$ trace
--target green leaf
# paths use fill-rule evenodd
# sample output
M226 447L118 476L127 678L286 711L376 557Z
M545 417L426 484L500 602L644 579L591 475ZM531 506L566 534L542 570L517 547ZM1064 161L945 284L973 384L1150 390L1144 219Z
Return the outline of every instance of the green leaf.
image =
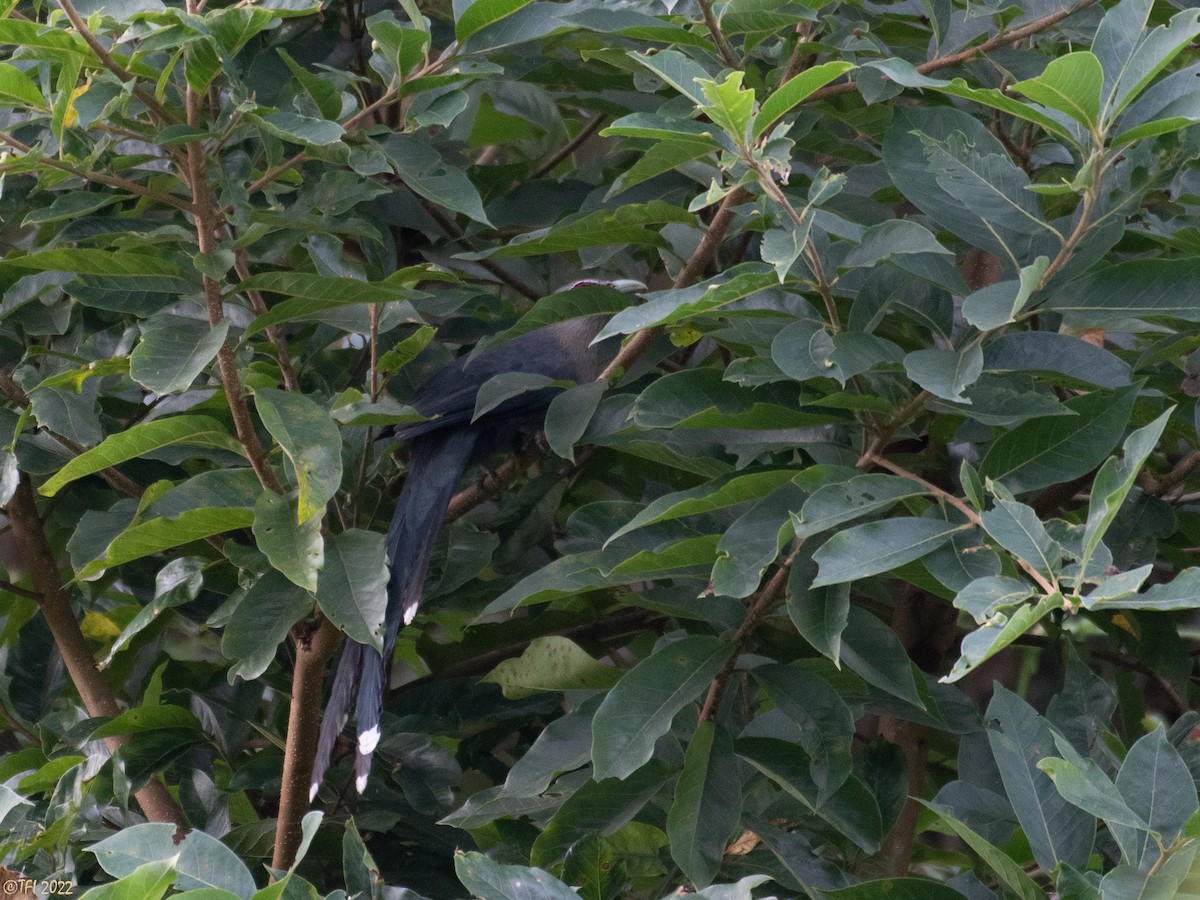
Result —
M955 682L1035 627L1051 610L1063 608L1064 598L1058 592L1043 597L1033 605L1023 604L1010 614L996 613L980 626L966 635L961 642L960 655L948 675L940 679L946 683Z
M24 72L7 63L0 63L0 106L7 107L30 106L43 111L48 107L41 93L32 80L27 77Z
M1027 583L1007 576L985 576L972 581L958 592L954 601L954 606L971 614L977 623L982 625L998 612L1024 602L1035 594L1033 587Z
M849 251L839 264L839 268L870 267L883 260L902 255L930 253L949 256L953 253L945 248L928 229L916 222L906 219L894 219L866 228L858 245Z
M187 389L215 357L224 342L229 326L226 320L214 328L202 321L167 314L150 318L141 324L142 339L129 356L129 376L152 392L163 394L174 393Z
M594 718L592 756L596 779L626 778L650 759L656 740L667 732L676 713L699 696L723 667L733 651L732 645L715 637L692 635L664 646L626 673L604 699Z
M817 490L805 501L795 522L796 537L810 537L859 517L890 508L898 501L923 494L926 489L910 479L878 473L856 476L844 482L824 485Z
M323 116L328 119L337 119L341 109L340 93L331 81L310 72L294 60L283 47L276 47L276 51L288 67L293 77L303 88L305 92L314 102Z
M533 372L512 371L492 376L479 389L476 395L474 409L471 422L475 422L510 399L529 393L549 388L557 384L555 380L545 375Z
M998 282L975 291L964 300L962 310L964 318L976 328L982 331L989 331L1013 322L1020 311L1025 307L1049 265L1049 257L1039 256L1033 264L1021 268L1018 279Z
M828 900L877 900L885 897L889 900L963 900L964 895L944 884L930 879L911 877L898 877L866 881L858 885L838 890L830 890L822 891L822 897Z
M666 827L673 859L690 881L698 887L705 887L713 881L721 865L727 844L738 825L743 799L732 739L724 727L709 721L700 724L688 744L683 769L676 784L674 801L668 814Z
M1094 345L1077 336L1052 332L1033 331L1003 334L989 343L985 349L984 360L985 372L1020 372L1057 373L1067 376L1067 383L1112 388L1122 387L1130 383L1130 368L1124 361L1108 351Z
M1015 83L1010 87L1041 105L1063 112L1090 129L1096 128L1099 123L1101 89L1104 77L1100 61L1091 51L1079 50L1053 59L1040 76Z
M818 801L819 792L809 774L810 763L804 752L789 742L774 738L746 737L738 740L735 745L737 754L799 801L813 813L828 822L844 837L869 854L877 850L882 839L882 825L878 806L866 787L857 778L851 777L826 801Z
M540 691L603 690L613 687L621 677L621 671L599 662L568 638L557 636L537 637L528 645L519 658L504 660L480 680L498 684L509 699L519 699Z
M551 401L547 411L544 428L547 445L559 456L574 463L574 447L586 430L604 395L607 385L604 381L598 381L577 385L555 395Z
M121 714L95 729L91 734L91 740L158 730L189 730L202 733L200 722L190 711L181 707L169 705L135 707Z
M1096 762L1079 754L1065 738L1055 737L1056 748L1067 758L1048 756L1037 762L1037 767L1051 777L1060 794L1074 805L1105 821L1111 829L1114 825L1135 831L1149 831L1149 825L1126 804L1117 788ZM1134 858L1141 857L1139 852Z
M963 78L956 78L946 81L922 75L911 63L899 58L865 62L863 66L876 69L886 75L888 79L902 86L935 90L948 95L963 98L1039 125L1048 132L1072 144L1077 144L1076 137L1068 127L1040 110L998 89L982 89L969 86Z
M53 496L68 483L101 470L147 454L161 448L178 444L188 446L213 447L244 454L244 450L219 421L203 416L173 416L139 423L106 438L95 447L79 455L62 467L55 475L40 486L39 493L45 496Z
M784 115L814 92L856 67L852 62L841 60L816 65L796 75L770 93L763 102L759 111L755 117L752 136L757 140L767 131Z
M270 388L261 388L255 391L255 404L264 425L280 445L292 463L299 488L297 512L297 522L303 523L322 514L326 503L339 490L342 474L341 442L339 432L327 412L303 395Z
M599 781L588 781L566 800L534 843L530 855L531 862L538 865L548 865L560 861L572 845L580 839L594 834L611 835L631 821L652 797L658 794L670 774L665 764L656 760L641 767L623 779L612 778Z
M1156 446L1174 409L1173 406L1149 424L1132 432L1123 444L1123 456L1119 462L1115 457L1106 461L1097 474L1091 489L1080 563L1080 571L1087 571L1087 564L1098 547L1104 535L1112 524L1147 459Z
M349 530L326 538L324 545L324 565L317 579L316 596L320 608L330 620L353 639L382 651L383 626L387 601L386 592L388 573L383 534L359 529Z
M378 144L406 186L418 195L436 205L465 215L477 222L490 226L478 190L460 167L447 164L424 133L393 133Z
M1005 261L1024 262L1034 239L1054 237L1042 216L1040 201L1026 189L1030 178L1012 162L1002 144L977 119L962 111L947 107L897 108L883 143L884 160L893 183L913 203L942 226L969 243L992 252Z
M811 758L810 776L817 788L817 802L824 802L847 780L853 768L851 745L854 735L854 715L833 686L827 681L814 673L795 666L768 664L753 669L753 676L773 704L799 727L800 745Z
M428 32L403 26L390 18L368 20L367 30L377 43L381 52L385 54L393 69L402 76L408 76L424 61L430 37Z
M1045 576L1051 576L1058 571L1065 551L1049 534L1031 507L1013 500L997 499L994 509L981 513L982 525L989 535L1002 547L1017 557L1029 563Z
M773 273L759 264L750 263L736 266L709 280L688 288L665 290L649 294L645 303L629 307L613 316L596 337L597 341L620 334L632 334L655 326L669 324L720 308L778 283Z
M1110 119L1140 94L1155 76L1200 33L1200 10L1188 9L1173 16L1167 25L1160 25L1147 31L1145 27L1153 3L1146 0L1126 0L1107 12L1097 30L1092 49L1100 61L1104 72L1103 108Z
M235 662L226 674L231 685L236 679L251 680L259 677L274 660L279 646L295 623L313 611L314 603L313 596L290 581L281 573L271 570L259 578L240 599L225 626L221 644L222 654Z
M818 576L813 582L814 587L855 580L886 572L920 558L950 540L951 535L970 526L931 519L899 517L863 524L839 532L824 543L813 556L820 568Z
M1013 493L1023 493L1070 481L1091 471L1103 462L1119 441L1128 422L1140 386L1135 385L1116 391L1096 391L1070 399L1064 405L1077 415L1066 417L1041 417L1029 420L1003 435L995 441L980 465L980 476L1001 482Z
M794 478L796 472L786 469L770 469L731 474L687 490L668 494L655 500L616 531L605 542L606 547L627 533L656 523L709 512L761 497Z
M483 853L459 851L454 856L455 870L461 883L475 896L487 900L578 900L578 896L571 888L541 869L512 865L503 865L495 862Z
M178 862L178 856L142 864L125 876L114 882L91 888L87 893L92 900L158 900L163 897L174 883L177 876L175 869Z
M100 669L106 668L120 651L138 634L153 624L166 609L179 606L192 601L198 596L203 583L201 559L193 557L179 557L168 562L156 575L154 596L152 601L141 609L123 629L119 637L113 643L104 659L97 664Z
M722 133L712 124L648 113L633 113L619 118L600 132L601 136L643 138L676 143L683 147L705 153L722 148L716 137Z
M629 53L631 58L651 71L681 94L689 98L699 107L707 106L707 99L700 86L701 81L712 79L712 75L691 58L674 49L664 49L654 53Z
M475 33L526 6L531 0L475 0L458 14L455 26L455 36L460 43Z
M1177 573L1171 581L1154 585L1142 593L1129 596L1121 595L1116 598L1105 597L1105 581L1083 600L1085 607L1091 609L1139 609L1163 611L1194 609L1200 606L1200 568L1190 567Z
M268 132L282 140L307 146L321 147L336 143L341 140L345 133L341 125L333 121L306 116L290 111L279 111L257 118Z
M1125 850L1125 860L1142 868L1151 868L1159 862L1161 845L1170 846L1179 838L1191 835L1190 827L1198 808L1195 783L1180 752L1168 739L1163 727L1159 726L1136 741L1127 754L1116 777L1116 789L1134 814L1143 821L1110 823L1114 836Z
M661 226L667 223L694 224L694 216L679 207L661 200L652 200L644 204L625 204L613 210L601 210L569 217L549 227L521 235L488 251L464 254L467 259L521 257L565 252L615 244L641 244L660 247L665 241L659 233Z
M719 82L709 79L701 79L698 83L707 102L702 106L709 118L726 132L737 145L742 146L747 142L750 123L754 108L755 94L753 89L743 88L742 83L745 74L737 69L727 73L724 79Z
M1095 821L1091 815L1066 801L1058 792L1050 779L1037 765L1054 747L1054 733L1050 725L1020 698L998 684L987 710L989 742L1008 797L1039 865L1046 871L1053 870L1060 861L1079 868L1086 864L1095 838Z
M101 557L89 561L77 573L77 579L87 580L111 568L166 550L222 533L252 526L254 519L253 511L242 508L205 507L187 510L172 518L155 518L129 527L112 540Z
M74 247L69 250L45 250L20 256L15 253L9 253L0 262L0 276L17 277L34 272L46 272L50 271L73 272L77 275L96 275L136 277L175 276L180 275L179 267L167 259L150 253L111 252L106 250L89 250L83 247Z
M298 272L270 272L253 275L239 284L236 291L259 290L287 295L294 299L277 303L267 312L254 319L244 330L245 339L271 325L293 320L313 317L324 311L354 304L396 302L405 304L405 312L415 319L415 314L408 302L415 294L408 285L383 282L366 282L348 278L337 278Z
M998 875L1001 881L1022 900L1044 900L1045 893L1020 865L1003 851L996 847L954 816L949 808L938 804L919 799L920 802L937 816L941 823L947 826Z
M215 838L197 829L180 832L174 824L144 823L127 827L88 848L96 857L101 867L113 877L124 878L146 863L174 860L177 887L182 890L215 889L229 892L241 898L249 898L255 891L254 879L235 853Z
M894 631L872 614L862 609L851 606L847 611L847 624L842 636L842 658L847 667L869 684L910 704L920 710L925 710L925 703L918 691L913 667L902 644Z
M1200 261L1193 259L1160 259L1130 260L1090 271L1056 291L1045 305L1046 309L1062 313L1067 324L1078 329L1101 326L1113 321L1134 318L1163 318L1169 321L1200 322Z
M807 494L795 484L785 483L755 503L727 527L718 542L717 555L710 578L712 595L741 598L747 597L759 587L764 572L794 537L791 516L804 501Z
M984 360L983 352L977 343L972 343L960 352L946 349L924 349L911 352L904 357L904 366L909 378L934 395L953 402L970 403L969 399L962 396L962 391L976 381L982 373Z
M311 592L317 589L318 573L324 564L324 548L320 516L311 516L306 519L297 518L295 494L285 497L265 490L255 507L253 531L258 547L266 556L274 568L300 587Z

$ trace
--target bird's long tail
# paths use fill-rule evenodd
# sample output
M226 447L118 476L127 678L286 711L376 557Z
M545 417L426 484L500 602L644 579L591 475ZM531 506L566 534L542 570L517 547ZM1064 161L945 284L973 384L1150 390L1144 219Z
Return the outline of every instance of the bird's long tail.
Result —
M327 768L334 745L348 718L351 704L357 694L356 707L357 750L355 763L356 789L363 792L370 769L372 755L381 737L380 727L386 671L400 626L412 622L420 602L423 585L447 507L459 480L472 459L479 436L473 428L454 428L424 435L411 441L408 472L386 537L389 571L383 652L348 639L344 646L322 723L310 794L314 796Z

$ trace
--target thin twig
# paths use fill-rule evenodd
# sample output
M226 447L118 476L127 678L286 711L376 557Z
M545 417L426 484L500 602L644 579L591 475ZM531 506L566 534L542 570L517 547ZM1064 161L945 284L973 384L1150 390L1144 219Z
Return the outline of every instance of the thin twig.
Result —
M591 137L597 132L606 119L605 114L597 114L585 123L578 133L542 163L536 170L534 174L535 179L543 177L555 169L559 164L570 156Z
M1080 0L1074 6L1056 11L1010 32L1000 34L982 43L952 54L935 58L915 67L920 74L927 74L964 63L981 54L985 54L1002 46L1010 45L1041 32L1076 13L1095 4L1099 0ZM807 98L805 102L815 102L857 90L857 81L849 81L820 88Z
M768 582L758 594L731 640L734 649L726 663L711 683L699 715L699 722L709 721L716 713L735 669L739 655L745 650L754 631L770 610L777 606L786 585L791 567L801 547L801 541L796 541L792 549Z
M192 207L186 201L171 194L155 190L116 175L85 171L43 154L6 132L0 131L0 142L17 150L27 157L36 154L37 163L82 179L92 183L100 184L126 191L132 194L150 199L185 212L192 212Z
M974 526L983 527L982 519L978 513L964 501L953 494L940 488L918 475L881 456L864 457L859 460L859 468L873 464L918 484L940 501L955 508ZM1012 556L1014 562L1026 572L1046 595L1054 594L1058 589L1030 563L1020 557Z
M265 330L269 341L275 349L277 361L286 390L299 393L300 389L294 365L291 359L286 340L278 324L266 325ZM260 292L254 289L249 289L245 292L255 316L260 316L268 313L268 308ZM239 278L243 281L247 280L251 274L244 254L240 251L235 254L234 268ZM226 229L232 238L232 227L226 223ZM374 310L374 304L370 308Z
M58 4L64 12L71 24L96 55L102 66L107 69L123 83L133 82L133 93L151 112L163 124L173 124L177 121L170 111L160 104L153 94L140 85L134 75L119 64L92 33L70 0L58 0Z
M729 67L735 69L739 68L738 62L732 51L727 39L720 27L712 8L712 0L698 0L706 25L713 39L723 62Z

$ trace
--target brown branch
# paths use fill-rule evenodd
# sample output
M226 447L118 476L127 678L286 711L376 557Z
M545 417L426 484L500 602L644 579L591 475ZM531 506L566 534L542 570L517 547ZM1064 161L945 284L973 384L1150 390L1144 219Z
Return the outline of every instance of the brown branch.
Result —
M6 580L0 579L0 590L9 593L28 599L41 602L42 595L34 591L31 591L16 585Z
M704 16L705 24L714 40L720 56L725 65L735 69L739 68L738 62L732 51L727 39L720 27L712 8L712 0L697 0Z
M1148 493L1160 495L1165 493L1177 485L1181 484L1196 467L1200 465L1200 450L1193 450L1181 459L1161 478L1156 480L1151 476L1147 476L1145 489Z
M241 385L232 349L226 342L217 353L218 373L232 416L237 436L260 483L266 489L280 493L281 487L269 463L267 452L258 438ZM197 141L187 144L187 178L195 209L195 226L200 253L211 258L215 254L218 213L211 205L207 182L207 171L203 148ZM214 328L221 324L224 318L220 285L208 273L202 273L202 281L209 323ZM189 123L195 118L196 96L188 87L188 105Z
M275 348L277 361L286 390L299 393L300 389L294 365L291 359L287 344L279 325L272 324L266 326L265 330L269 341ZM259 290L249 289L245 292L251 308L257 316L265 315L269 310ZM244 281L250 277L250 271L244 253L236 252L234 266L239 278ZM226 229L232 237L232 227L227 224ZM373 304L370 309L376 309Z
M777 606L786 586L791 566L800 549L801 543L796 541L792 550L757 596L731 640L734 650L727 662L711 683L699 716L699 722L709 721L716 714L729 682L735 670L739 655L745 650L754 631L770 610Z
M597 132L606 119L605 114L597 114L587 122L584 125L576 135L538 166L534 174L534 178L540 178L545 176L571 155L591 137Z
M272 866L275 870L285 870L291 867L302 839L301 820L308 808L313 766L321 718L323 678L326 666L341 640L341 632L323 616L317 626L296 626L293 630L295 661L292 676L292 690L287 729L281 790Z
M876 465L920 485L938 500L955 508L974 526L983 527L980 515L963 500L914 473L881 456L864 457L859 460L859 468L872 464ZM1014 555L1012 559L1016 565L1023 569L1047 596L1056 592L1057 588L1047 580L1045 576L1026 560Z
M72 609L52 551L47 541L43 522L38 512L30 478L27 473L21 471L17 488L6 509L35 591L40 595L39 608L51 632L68 672L89 716L113 718L122 712L116 698L100 673ZM152 777L134 793L144 814L152 821L173 823L182 828L186 827L186 821L182 811L157 777ZM128 739L120 735L104 739L111 753L116 752Z
M921 390L901 409L891 421L883 426L866 450L862 454L856 464L860 469L881 454L892 437L900 428L909 423L914 416L919 412L930 395L927 390Z
M96 55L101 65L112 73L123 83L133 82L133 93L151 112L163 124L172 124L176 122L175 117L148 91L138 83L135 76L119 64L92 33L70 0L57 0L59 6L63 10L71 24Z
M157 191L119 176L82 170L41 153L8 133L0 131L0 141L27 156L36 154L38 164L63 172L90 182L104 185L126 191L132 194L156 201L185 212L192 212L192 207L186 201L171 194Z
M927 74L964 63L981 54L985 54L1000 47L1010 45L1043 31L1074 14L1095 4L1098 0L1080 0L1074 6L1058 10L1010 32L999 34L984 42L950 55L938 57L914 67L921 74ZM809 95L805 102L814 102L857 90L857 84L854 80L824 87Z
M106 467L96 473L115 489L132 497L141 497L145 490L142 486L113 467ZM13 404L23 409L29 406L29 398L8 372L0 370L0 393ZM66 436L43 427L42 430L59 444L77 456L86 452L86 448Z

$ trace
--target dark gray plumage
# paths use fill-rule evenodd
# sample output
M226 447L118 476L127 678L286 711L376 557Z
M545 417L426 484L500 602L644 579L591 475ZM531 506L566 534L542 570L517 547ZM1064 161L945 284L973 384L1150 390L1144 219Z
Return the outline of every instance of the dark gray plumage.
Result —
M534 389L511 398L472 422L479 389L493 376L514 372L535 373L556 380L584 383L599 377L608 356L592 344L606 317L592 316L555 323L446 365L425 381L410 403L430 420L397 428L395 438L410 441L408 469L385 542L390 571L382 655L372 647L348 640L340 659L323 720L314 767L311 794L313 798L328 765L333 747L355 701L357 748L355 768L357 791L364 790L373 753L381 735L380 722L387 668L400 626L411 622L420 603L423 584L447 506L465 470L513 442L521 430L540 427L557 388ZM626 290L642 287L634 281L612 284ZM584 281L568 287L609 283Z

